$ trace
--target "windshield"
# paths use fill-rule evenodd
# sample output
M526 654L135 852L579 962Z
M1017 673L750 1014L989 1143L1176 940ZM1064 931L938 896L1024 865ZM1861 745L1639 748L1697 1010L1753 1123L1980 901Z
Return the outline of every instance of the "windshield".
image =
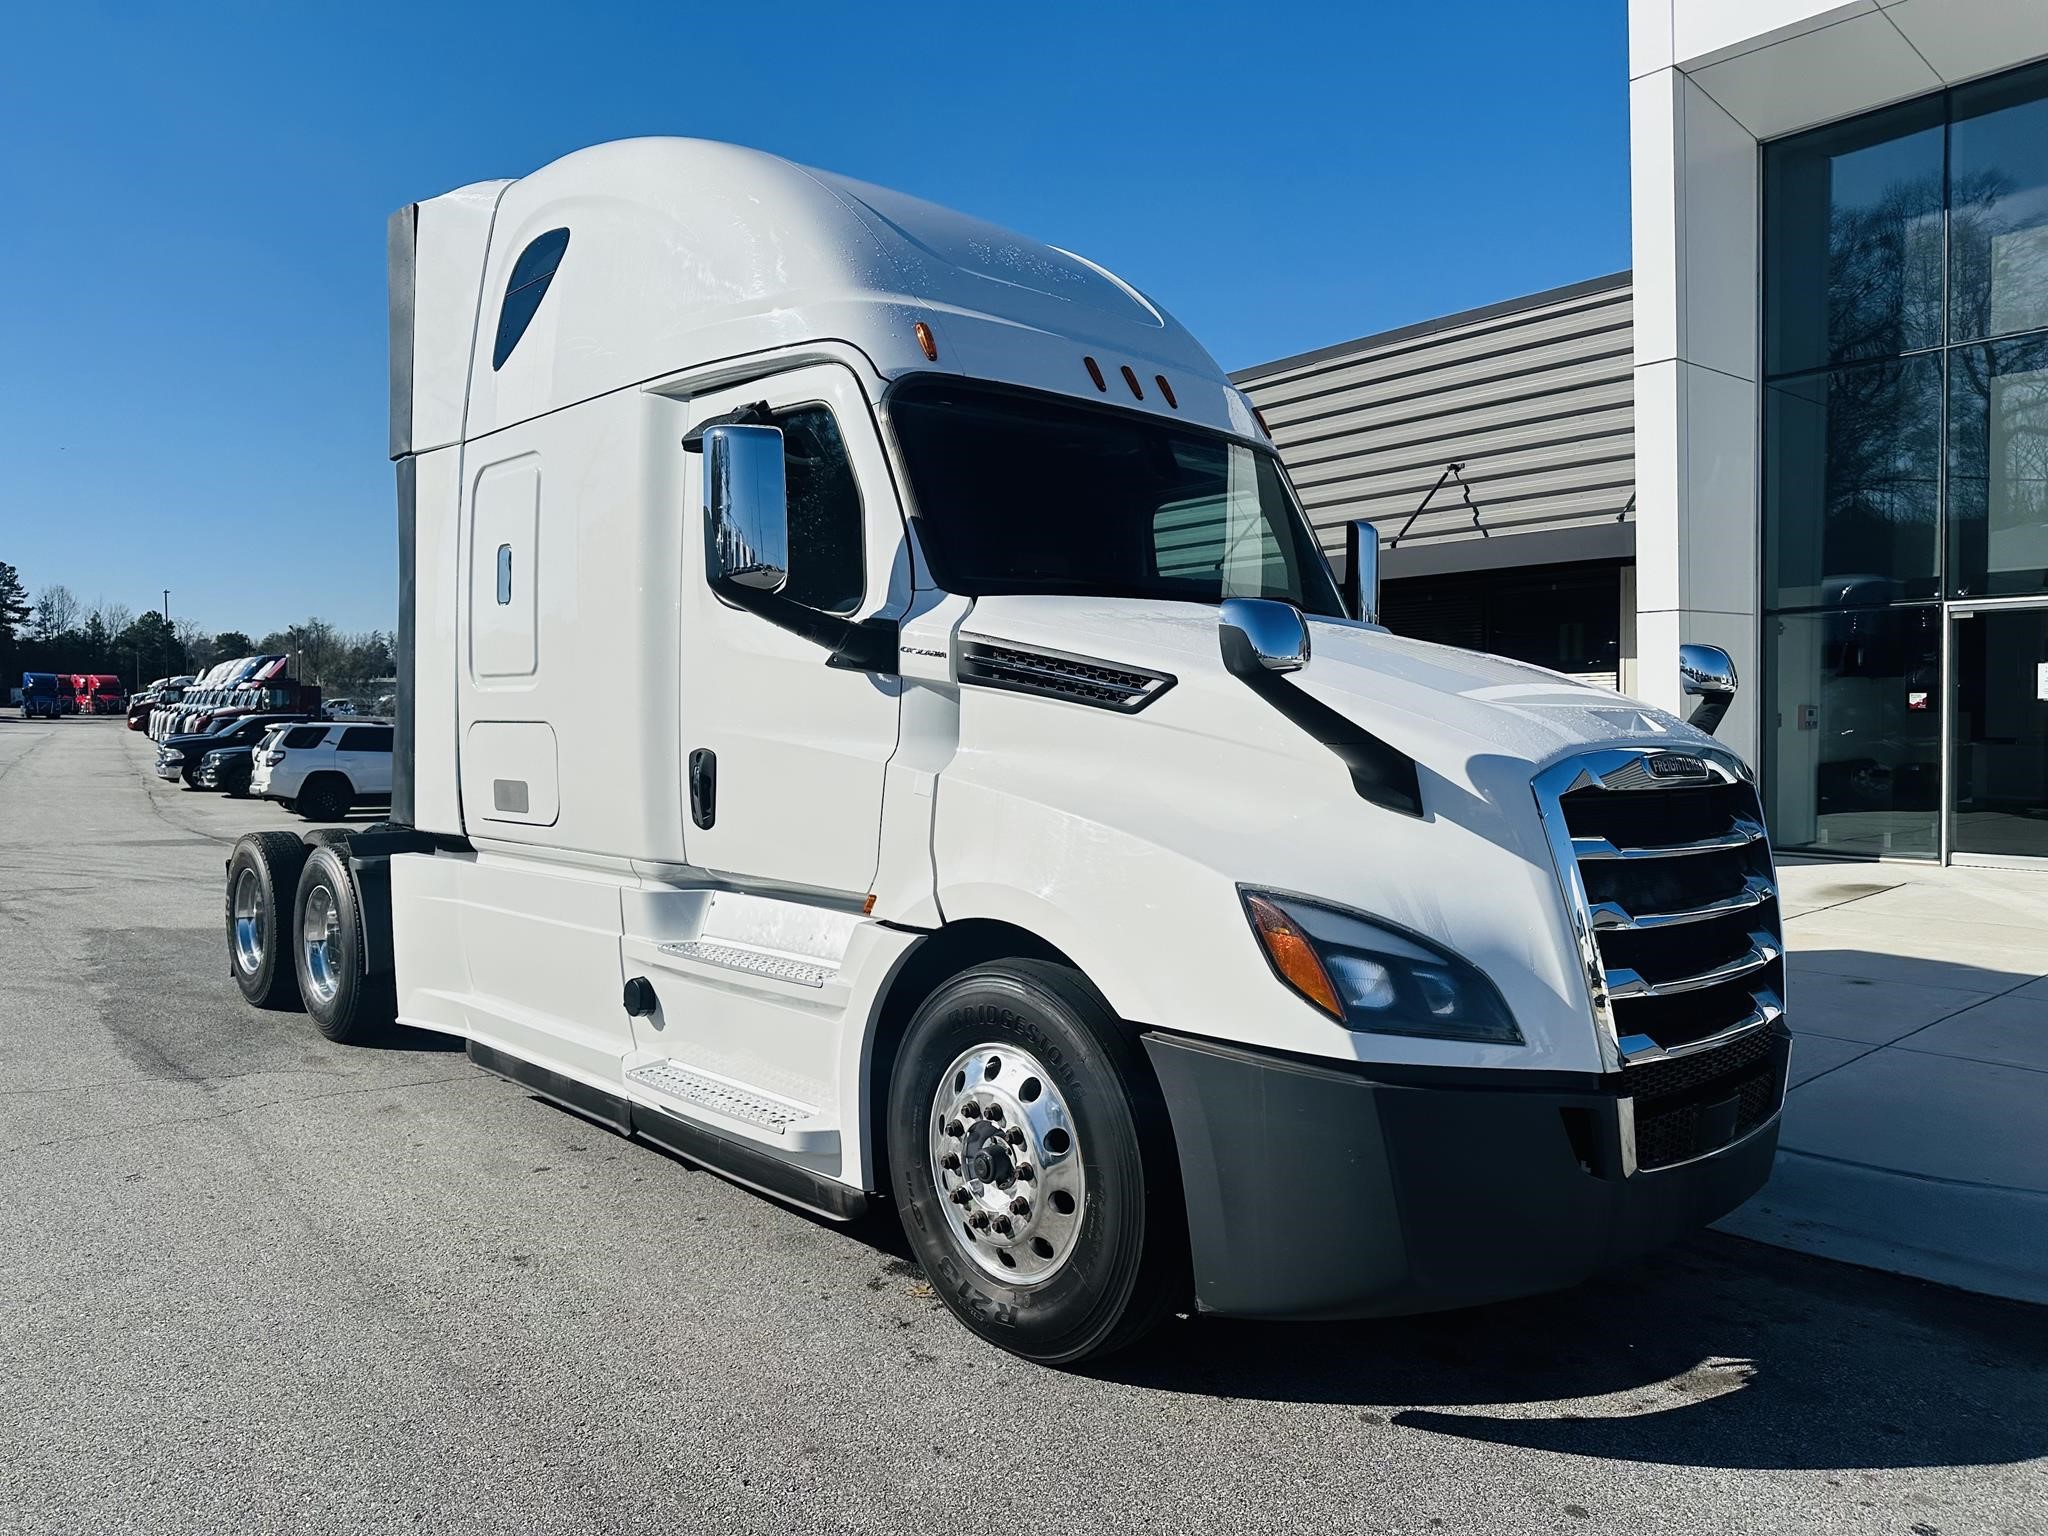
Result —
M1007 593L1057 593L1217 602L1232 596L1284 599L1315 615L1343 616L1333 579L1271 453L1206 431L1173 425L1132 412L1071 403L1034 393L952 381L916 380L890 395L890 412L914 494L920 540L934 577L944 589L970 597Z

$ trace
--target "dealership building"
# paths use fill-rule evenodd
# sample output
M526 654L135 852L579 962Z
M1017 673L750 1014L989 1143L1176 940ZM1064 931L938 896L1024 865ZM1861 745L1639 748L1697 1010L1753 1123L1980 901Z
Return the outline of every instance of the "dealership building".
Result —
M1369 516L1381 530L1386 621L1396 630L1521 657L1680 709L1676 651L1685 640L1719 644L1734 657L1744 687L1720 734L1757 764L1776 843L1785 850L1976 862L2048 860L2048 4L2036 0L1630 0L1633 270L1250 368L1235 376L1265 417L1328 549L1341 552L1343 523Z

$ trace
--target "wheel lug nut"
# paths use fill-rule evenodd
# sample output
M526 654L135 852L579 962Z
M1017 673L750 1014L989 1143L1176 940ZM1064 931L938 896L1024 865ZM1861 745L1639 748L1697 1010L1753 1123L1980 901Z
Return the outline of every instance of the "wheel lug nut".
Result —
M1013 1145L1022 1145L1026 1139L1023 1129L1013 1126L1006 1132L1007 1140Z
M1003 1111L1000 1103L991 1103L985 1111L986 1117L992 1122L1000 1123L1003 1118Z
M966 1188L963 1186L954 1188L950 1197L955 1204L964 1205L970 1203L972 1196Z
M949 1123L946 1128L946 1133L949 1137L958 1138L965 1134L965 1128L958 1120Z
M972 1219L972 1224L975 1228L985 1230L991 1226L991 1219L986 1212L977 1212Z
M1018 1196L1012 1199L1009 1209L1012 1214L1018 1216L1028 1215L1030 1209L1028 1200L1022 1196Z
M1017 1180L1027 1182L1033 1179L1034 1171L1030 1163L1020 1163L1016 1165L1014 1172Z
M970 1102L962 1106L961 1112L964 1118L971 1120L979 1117L981 1113L980 1105Z
M995 1219L994 1230L1002 1235L1007 1236L1013 1232L1013 1225L1009 1218L1006 1216Z
M941 1159L942 1167L950 1171L957 1171L961 1166L961 1160L957 1154L948 1153Z

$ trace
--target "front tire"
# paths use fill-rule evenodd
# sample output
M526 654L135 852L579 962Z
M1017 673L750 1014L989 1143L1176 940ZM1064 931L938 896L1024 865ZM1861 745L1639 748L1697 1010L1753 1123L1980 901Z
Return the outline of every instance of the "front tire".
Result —
M299 990L306 1009L323 1035L337 1043L357 1045L372 1043L387 1031L395 1013L392 977L364 974L365 937L361 927L362 906L344 849L331 843L312 847L299 879L290 936Z
M297 836L284 832L263 832L243 836L237 841L227 866L225 925L230 972L246 1000L258 1008L280 1010L298 1007L297 981L283 920L291 913L307 849Z
M892 1188L908 1239L939 1295L970 1330L1007 1351L1043 1364L1073 1364L1133 1343L1183 1302L1188 1291L1185 1222L1170 1127L1156 1084L1136 1040L1080 975L1068 966L1022 959L986 964L947 982L924 1003L909 1027L892 1075L887 1131Z

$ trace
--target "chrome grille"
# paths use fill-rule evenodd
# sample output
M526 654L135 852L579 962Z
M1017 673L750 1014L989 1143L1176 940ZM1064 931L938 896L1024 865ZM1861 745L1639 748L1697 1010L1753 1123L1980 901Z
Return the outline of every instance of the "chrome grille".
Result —
M1537 802L1577 934L1591 1000L1609 1069L1629 1069L1717 1050L1775 1023L1783 1014L1784 956L1774 869L1755 787L1736 759L1722 753L1617 748L1568 759L1537 776Z

